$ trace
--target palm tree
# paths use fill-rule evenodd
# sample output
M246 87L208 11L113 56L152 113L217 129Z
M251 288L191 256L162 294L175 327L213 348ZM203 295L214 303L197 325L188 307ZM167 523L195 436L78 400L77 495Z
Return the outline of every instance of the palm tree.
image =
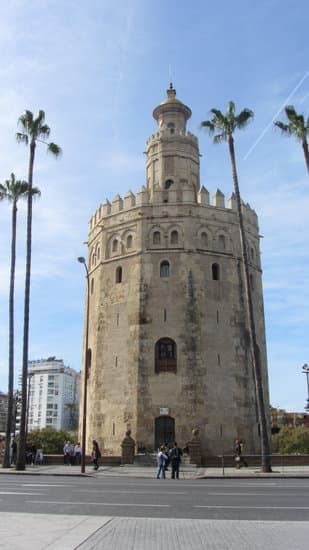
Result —
M285 113L289 123L285 123L280 121L275 121L275 126L282 130L283 133L288 136L294 136L297 141L301 142L303 150L308 173L309 173L309 151L307 137L309 134L309 116L305 122L304 114L298 114L295 110L294 106L290 105L285 107Z
M219 109L210 109L213 116L211 120L206 120L201 123L201 127L208 129L210 135L214 135L213 140L216 144L225 141L228 143L230 157L232 168L232 172L237 208L244 273L245 288L247 303L247 312L248 318L252 359L254 374L256 394L259 418L261 437L262 472L271 472L270 457L270 449L268 424L263 392L262 372L259 348L257 342L250 279L246 237L244 225L236 164L233 135L236 129L243 129L254 116L252 111L248 109L244 109L237 116L235 113L235 104L230 100L225 116Z
M28 177L29 191L27 203L27 223L26 258L24 317L23 346L22 373L22 389L20 426L19 443L16 470L25 470L26 426L27 394L28 351L29 347L29 319L30 297L30 287L32 240L32 195L34 162L37 143L41 142L47 145L47 150L57 157L61 152L60 147L54 143L49 143L45 141L49 138L50 132L50 128L45 122L45 113L41 109L35 119L31 111L27 110L20 117L18 122L22 130L15 135L18 142L22 142L29 146L30 150L28 172Z
M7 200L12 203L12 227L11 250L10 290L9 307L9 359L8 382L8 402L6 426L6 443L3 467L10 467L10 446L12 427L13 401L14 371L14 292L15 274L16 252L16 237L17 215L17 201L26 196L28 190L28 186L27 182L17 180L12 172L10 180L6 180L4 184L0 184L0 200Z
M0 184L0 200L8 200L12 205L12 226L11 249L10 287L9 300L9 358L8 381L8 403L6 427L6 444L3 465L4 469L10 467L10 446L13 418L14 392L14 303L15 268L16 260L16 240L17 218L17 204L20 198L26 198L29 191L29 186L27 182L16 179L14 173L11 173L10 179L6 180L4 184ZM41 193L36 188L32 188L32 195Z

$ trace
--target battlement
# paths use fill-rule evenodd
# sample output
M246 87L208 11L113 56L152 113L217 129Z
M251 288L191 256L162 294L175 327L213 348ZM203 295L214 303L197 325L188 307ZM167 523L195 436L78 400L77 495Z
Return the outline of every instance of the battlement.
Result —
M170 134L168 130L162 130L154 133L150 135L150 136L146 142L146 146L147 145L153 141L153 140L166 137L170 137ZM185 131L181 130L181 131L176 132L173 134L173 138L177 137L177 136L189 138L196 143L198 143L198 139L194 134L189 131Z
M158 186L154 189L152 197L144 185L135 195L130 189L123 198L118 193L112 201L106 200L105 203L101 204L89 221L89 230L91 230L105 219L120 212L127 212L136 208L146 206L170 205L193 204L222 210L223 209L237 211L236 199L233 192L225 205L225 196L218 188L211 201L209 192L203 185L196 194L194 188L187 183L183 182L181 189L172 187L167 190L163 189ZM253 224L257 224L257 216L255 212L248 203L242 203L242 207L244 214L249 222Z

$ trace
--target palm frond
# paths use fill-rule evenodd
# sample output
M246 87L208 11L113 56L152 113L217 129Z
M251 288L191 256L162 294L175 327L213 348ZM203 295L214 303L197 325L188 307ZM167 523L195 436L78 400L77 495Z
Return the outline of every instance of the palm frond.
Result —
M26 143L24 144L28 145L28 135L20 132L17 132L16 135L16 139L18 143Z
M33 197L35 197L39 198L41 196L41 192L39 188L36 187L32 187L31 193Z
M49 137L50 133L50 127L46 124L42 125L38 128L38 133L37 135L42 137L46 139Z
M278 127L284 134L289 134L291 133L290 128L288 124L284 123L281 121L276 121L275 123L274 121L274 126Z
M215 108L213 108L209 111L214 115L213 122L215 125L219 125L222 129L226 123L226 118L220 110Z
M52 142L50 143L49 143L47 148L47 152L49 152L56 156L56 157L61 156L62 152L62 150L59 146Z
M297 114L295 109L293 105L287 105L285 108L285 112L287 117L289 121L293 123L297 123L298 118L298 114Z
M214 136L213 141L215 144L219 144L227 140L228 133L227 132L223 132L220 134L218 134Z
M230 119L235 117L235 103L233 101L229 101L227 107L226 113L226 117Z
M209 120L205 120L207 121L202 121L200 124L200 128L207 128L210 135L212 135L215 131L215 126L213 122Z
M248 123L248 122L254 118L254 114L252 110L245 108L235 118L235 128L240 129L244 128Z

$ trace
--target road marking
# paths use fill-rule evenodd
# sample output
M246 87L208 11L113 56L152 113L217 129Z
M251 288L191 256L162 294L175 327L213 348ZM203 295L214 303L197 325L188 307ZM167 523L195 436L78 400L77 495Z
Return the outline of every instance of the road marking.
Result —
M66 484L52 484L42 483L38 483L36 484L23 484L20 486L25 487L74 487L74 485Z
M230 492L210 492L206 494L209 496L246 496L266 496L285 497L283 498L290 497L302 497L306 495L300 494L293 494L289 493L285 494L282 493L278 494L277 492L271 493L272 492L264 493L255 493L251 492L246 493Z
M121 503L99 502L82 502L84 503L69 501L58 501L60 500L54 501L33 500L25 501L32 504L46 504L67 505L78 505L76 506L89 505L114 506L120 506L120 507L124 506L141 507L171 507L171 505L163 504L147 504L125 503Z
M305 507L299 506L291 507L285 506L287 507L281 506L241 506L235 505L237 506L221 505L196 505L192 507L195 508L206 508L213 509L211 508L230 509L273 509L294 510L309 510L309 507Z
M43 493L38 493L20 492L2 491L0 491L0 494L3 495L20 495L35 496L39 496L45 494Z
M105 489L105 487L103 487L99 489L78 489L76 490L80 493L98 492L102 494L108 493L123 494L138 494L149 495L149 491L142 491L126 490L128 491L121 490ZM188 493L184 492L172 492L164 491L164 495L185 495ZM160 493L158 494L161 494L161 490Z

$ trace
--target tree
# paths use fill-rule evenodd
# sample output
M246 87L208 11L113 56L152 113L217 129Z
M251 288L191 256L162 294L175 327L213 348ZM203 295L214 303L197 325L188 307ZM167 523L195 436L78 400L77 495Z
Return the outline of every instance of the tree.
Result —
M30 191L27 198L27 226L26 249L26 263L25 284L24 307L23 355L22 364L22 386L20 430L16 470L25 470L26 426L27 390L28 357L29 343L29 327L30 293L31 262L32 242L32 195L34 164L36 147L38 142L44 143L47 147L47 151L50 152L57 157L61 152L60 147L54 143L47 143L50 133L50 128L45 122L45 113L41 109L35 119L31 111L27 110L21 116L18 121L22 131L16 134L17 141L25 143L29 148L28 182Z
M36 446L37 448L42 447L45 454L63 454L63 449L64 443L69 440L72 440L72 433L68 431L64 430L57 430L51 426L41 429L32 430L28 435L28 442L31 444Z
M14 389L14 297L15 275L16 253L17 208L17 204L20 199L26 198L29 192L29 186L27 182L16 179L14 173L11 173L10 179L6 180L4 184L0 184L0 200L8 200L12 205L12 220L11 225L12 229L11 244L11 256L10 279L9 304L9 357L8 380L8 405L6 425L6 443L3 467L7 468L10 467L10 445L13 421ZM32 188L32 196L41 194L37 188Z
M244 282L247 310L250 339L250 344L255 384L256 395L260 427L261 438L262 472L271 472L270 449L268 423L264 399L260 353L257 342L250 278L246 236L245 231L239 187L233 136L235 130L245 128L249 121L253 119L253 112L246 108L236 115L234 102L229 101L225 116L220 110L212 108L210 112L214 115L211 120L206 120L201 123L201 127L207 129L209 133L213 138L214 143L218 144L224 141L228 143L230 157L232 168L232 173L237 209L244 274Z
M303 150L308 173L309 173L309 151L307 138L309 134L309 116L305 122L304 114L298 114L295 110L294 106L289 105L285 107L285 113L288 120L288 124L277 120L274 124L282 131L284 135L296 137L294 138L301 143Z
M280 431L276 437L276 443L278 450L279 454L309 454L309 431L308 427L301 426L293 427L289 425L287 426L283 426Z

